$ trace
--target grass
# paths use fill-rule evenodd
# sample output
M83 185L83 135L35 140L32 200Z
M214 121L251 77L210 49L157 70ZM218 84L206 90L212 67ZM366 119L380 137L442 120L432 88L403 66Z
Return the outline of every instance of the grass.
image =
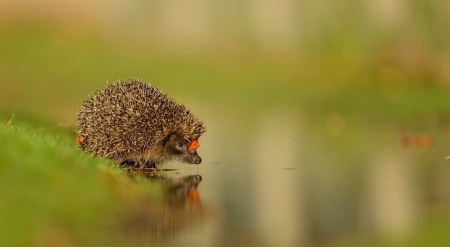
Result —
M0 243L3 246L120 246L120 239L114 238L119 216L131 205L142 195L157 197L159 189L137 184L132 182L107 161L87 155L76 148L73 141L73 134L63 129L43 129L30 122L18 122L13 118L11 122L4 119L0 125L0 149L3 153L0 157L0 193L1 197L0 212L2 235Z

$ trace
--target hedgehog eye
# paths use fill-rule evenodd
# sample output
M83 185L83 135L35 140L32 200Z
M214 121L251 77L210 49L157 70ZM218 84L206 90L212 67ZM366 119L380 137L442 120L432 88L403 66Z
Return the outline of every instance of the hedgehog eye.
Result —
M183 147L183 143L181 141L176 143L177 148L181 148L180 149Z

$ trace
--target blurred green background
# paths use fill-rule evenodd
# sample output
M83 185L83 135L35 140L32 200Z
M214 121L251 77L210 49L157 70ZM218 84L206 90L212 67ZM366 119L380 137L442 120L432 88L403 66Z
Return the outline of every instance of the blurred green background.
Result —
M110 174L120 173L107 162L81 154L75 147L73 133L77 108L88 95L109 82L124 78L139 78L156 85L187 106L207 122L209 130L205 135L202 149L206 157L203 172L224 185L240 189L256 179L248 169L250 163L247 152L264 157L264 151L253 151L259 140L288 140L264 149L297 154L292 170L304 167L303 192L310 201L305 206L312 216L295 228L296 232L283 238L287 247L294 242L315 246L415 246L448 244L447 231L450 227L450 186L445 183L448 172L443 159L449 149L450 135L450 1L390 0L303 1L285 0L216 1L212 0L186 1L83 1L21 1L3 0L0 4L0 100L2 147L7 155L0 157L4 171L0 170L2 193L11 185L18 193L5 194L0 213L12 217L29 211L31 216L20 217L11 231L18 228L24 231L4 240L12 246L79 246L120 243L104 239L109 236L110 218L130 207L127 195L138 190L160 195L154 188L132 189L128 183ZM400 227L389 223L389 214L374 215L372 221L363 218L365 198L373 194L357 190L364 182L385 178L365 164L369 159L383 157L398 164L398 155L415 161L412 173L419 178L403 191L420 193L421 209L400 219ZM253 232L255 222L248 223L252 210L251 199L258 190L250 188L234 202L231 215L212 242L228 244L247 243L264 246L263 237ZM237 163L243 167L237 178L231 178L207 167L212 163L220 163L227 167ZM342 170L319 165L334 162L341 164L348 161L349 165ZM285 147L292 140L302 139L302 144L290 151ZM406 146L420 146L411 153L394 145L402 142ZM64 190L54 190L60 186L91 199L65 194ZM412 209L405 205L415 200L404 199L396 209ZM55 209L59 212L52 220L43 220L38 217L50 217ZM81 229L89 229L96 238L92 239ZM397 242L396 238L407 232L404 242ZM271 175L263 173L263 179L269 183ZM47 191L46 197L36 197L40 192ZM233 197L224 192L223 201ZM302 240L288 240L297 234ZM404 224L415 225L410 232ZM241 229L241 220L250 225ZM68 179L56 180L60 173ZM395 182L385 190L395 190ZM109 208L101 214L94 214L103 208ZM279 164L289 164L281 158Z
M447 111L450 104L444 99L450 82L449 41L449 5L444 1L347 1L336 3L332 1L229 1L225 3L204 0L196 2L175 1L170 3L162 1L63 1L56 4L49 1L3 1L1 5L0 110L31 113L61 122L73 124L77 105L89 94L106 83L120 78L135 77L151 82L177 97L191 97L202 101L228 105L247 105L262 110L273 102L303 106L311 112L329 108L366 114L413 114L426 111Z

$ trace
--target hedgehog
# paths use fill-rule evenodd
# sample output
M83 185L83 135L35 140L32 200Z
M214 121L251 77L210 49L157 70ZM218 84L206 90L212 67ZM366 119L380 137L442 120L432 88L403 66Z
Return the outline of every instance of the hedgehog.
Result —
M200 164L202 160L197 153L197 149L200 145L198 139L206 130L204 122L195 117L183 104L179 104L163 91L142 80L136 79L126 79L110 83L95 92L86 100L82 103L77 116L76 142L82 150L109 159L122 166L133 165L139 168L156 168L157 164L173 159L190 164Z

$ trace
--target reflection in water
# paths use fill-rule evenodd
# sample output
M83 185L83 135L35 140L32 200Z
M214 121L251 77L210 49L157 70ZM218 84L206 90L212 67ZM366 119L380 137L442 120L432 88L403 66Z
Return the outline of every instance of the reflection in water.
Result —
M295 113L284 113L278 109L265 112L260 118L232 130L230 122L214 124L204 142L202 153L205 162L195 168L205 179L190 175L179 179L171 179L165 176L150 177L147 181L164 187L163 200L147 200L132 210L125 222L125 230L131 246L153 246L156 242L178 246L367 246L365 241L385 239L407 241L418 228L429 210L423 193L434 193L436 202L444 210L440 196L450 199L448 176L450 169L443 157L448 154L448 147L443 146L438 151L439 139L426 149L417 145L403 147L403 135L393 131L391 126L370 127L360 126L345 116L333 113L324 117L327 127L298 117ZM194 167L180 165L180 170L188 171ZM196 189L201 181L202 201ZM441 170L434 170L439 162ZM215 218L209 216L212 208ZM339 126L329 127L337 122ZM436 194L436 188L443 194Z
M299 178L300 166L297 155L300 144L298 136L299 136L298 121L288 114L282 114L279 110L263 116L259 122L260 124L255 142L253 155L255 199L255 216L256 226L261 243L267 246L303 246L305 243L304 209L301 202L303 194L302 186L300 186ZM269 169L269 172L257 172L261 169Z
M381 153L376 156L369 166L367 183L368 209L366 217L373 229L381 234L396 238L402 238L407 236L415 222L417 217L419 201L418 195L414 192L418 190L414 186L416 182L414 179L414 171L415 163L411 153L404 153L404 155L399 155L400 152L387 151Z
M192 175L183 177L178 179L170 178L164 175L156 174L148 176L148 180L155 186L161 186L163 191L162 198L147 198L144 200L132 210L122 223L126 236L129 240L131 246L153 246L157 244L165 245L170 243L182 232L204 220L207 216L205 208L201 202L197 188L202 179L201 175Z

